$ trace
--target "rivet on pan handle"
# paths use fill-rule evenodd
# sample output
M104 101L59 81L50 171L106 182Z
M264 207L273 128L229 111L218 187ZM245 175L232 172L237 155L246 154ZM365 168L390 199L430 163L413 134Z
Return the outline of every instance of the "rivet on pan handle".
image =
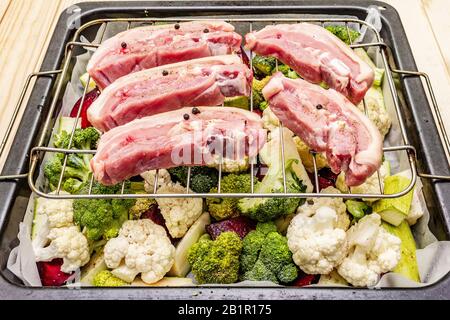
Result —
M25 83L17 103L15 106L13 114L3 138L0 145L0 158L3 153L10 136L13 128L18 116L20 110L23 103L24 98L27 92L32 79L35 77L48 76L61 73L63 70L53 70L49 71L35 72L28 75ZM0 182L10 180L27 178L28 173L24 173L22 174L6 175L0 176Z
M433 89L431 83L430 79L427 73L418 71L411 71L395 69L391 69L391 71L402 75L408 77L420 77L424 79L426 84L426 88L430 96L437 122L440 133L444 141L444 146L446 150L448 155L450 155L450 143L449 138L444 125L442 118ZM438 175L434 174L422 173L418 172L418 176L428 179L446 180L450 181L450 176L446 175Z

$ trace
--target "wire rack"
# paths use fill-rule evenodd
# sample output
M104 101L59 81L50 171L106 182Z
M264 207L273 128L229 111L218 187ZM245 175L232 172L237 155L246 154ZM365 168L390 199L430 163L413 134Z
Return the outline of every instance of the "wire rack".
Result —
M152 193L145 194L125 193L125 181L122 185L121 192L116 194L91 194L92 186L94 181L92 175L88 194L69 194L61 193L61 187L69 153L84 154L95 154L96 150L83 150L71 149L73 138L77 125L80 121L81 107L80 107L71 132L68 149L47 147L47 136L53 121L57 115L57 102L63 90L64 81L71 73L70 62L74 55L74 48L96 48L100 46L105 34L106 26L111 23L127 23L127 29L131 28L133 23L138 24L173 23L196 20L215 20L193 17L191 18L129 18L101 19L88 22L79 28L70 42L66 46L65 59L62 69L31 74L28 78L1 146L0 155L3 151L30 81L34 77L58 74L59 77L42 133L36 146L31 150L29 172L18 175L0 176L0 181L15 179L27 178L30 189L39 196L55 199L94 198L201 198L209 197L214 198L250 197L257 198L280 197L297 197L301 198L328 197L355 198L392 198L399 197L409 192L414 186L418 176L425 178L450 180L450 177L421 173L417 172L415 148L409 143L393 77L393 73L409 76L423 77L426 81L427 88L431 97L438 124L444 140L445 147L449 150L449 143L429 80L426 74L419 72L399 70L389 67L387 55L387 47L377 31L373 26L361 20L352 18L244 18L222 19L249 32L255 31L254 25L262 26L279 23L295 23L306 22L319 24L323 26L336 23L345 25L350 40L350 30L349 23L367 27L367 30L375 35L375 42L350 44L351 48L366 48L375 47L381 57L382 66L385 70L385 77L393 102L401 133L402 141L400 145L382 148L384 153L401 152L406 153L411 175L411 182L403 191L393 194L384 194L380 174L377 170L379 193L350 193L336 194L319 192L316 186L315 192L305 193L289 193L286 186L286 174L284 166L284 147L282 130L280 130L281 154L283 173L283 192L277 193L254 193L255 166L256 162L256 157L250 159L251 193L221 193L222 163L218 163L218 192L213 194L209 193L194 193L190 191L191 169L188 169L186 193L170 194L158 193L158 173L155 179ZM64 153L63 168L56 191L52 194L37 187L37 171L46 153ZM80 37L87 28L100 26L100 42L88 44L80 41ZM319 186L319 176L315 153L312 152L314 175L314 185ZM83 105L88 90L89 78L87 79L80 105ZM253 112L253 97L250 93L250 108ZM367 104L364 98L363 103L365 113L367 114ZM250 65L254 54L250 53ZM280 129L284 126L280 122Z

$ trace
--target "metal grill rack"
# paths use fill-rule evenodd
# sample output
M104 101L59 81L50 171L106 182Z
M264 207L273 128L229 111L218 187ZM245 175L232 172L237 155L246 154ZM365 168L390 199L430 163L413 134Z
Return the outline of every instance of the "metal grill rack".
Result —
M153 193L147 194L128 194L124 193L126 183L122 183L121 194L91 194L93 179L91 177L89 192L85 194L68 195L60 192L68 154L72 153L83 154L89 153L94 154L96 150L82 150L70 149L77 124L80 120L81 108L79 108L76 120L71 132L69 145L68 149L51 148L46 146L48 135L52 121L57 115L57 102L63 90L64 80L70 73L70 62L74 55L74 47L89 48L99 47L103 39L107 24L112 23L127 23L127 28L131 27L133 23L152 24L164 22L171 23L196 20L213 20L215 19L190 18L125 18L103 19L91 21L81 26L76 32L72 40L66 44L65 59L62 69L58 70L34 73L29 76L15 109L14 114L0 148L0 155L3 151L32 78L57 74L59 77L46 121L41 135L36 146L31 150L29 172L24 174L16 175L0 176L0 182L6 180L27 178L30 189L39 196L56 199L95 198L202 198L250 197L255 198L280 197L297 197L301 198L312 197L371 198L392 198L399 197L409 192L414 186L418 176L424 178L450 180L449 176L436 175L417 172L415 148L409 142L393 78L393 73L408 76L421 77L425 79L426 87L430 96L439 129L443 138L445 147L449 154L450 146L429 79L425 73L410 71L398 70L389 66L387 46L373 26L360 19L346 18L242 18L222 19L236 26L246 26L249 32L254 31L254 24L296 23L303 22L317 23L323 26L334 23L345 24L348 35L350 35L349 24L357 24L367 27L367 30L375 35L376 42L352 44L349 46L353 48L364 48L375 47L379 52L385 73L385 79L392 97L399 125L403 143L399 145L383 148L383 153L398 152L406 152L411 174L411 181L408 187L396 194L383 194L383 190L379 172L377 172L380 193L373 194L356 194L348 193L336 195L337 194L315 192L309 193L288 193L286 185L286 176L284 165L284 155L283 130L279 130L281 143L281 156L283 164L283 183L284 191L280 193L254 193L255 158L250 159L251 193L221 193L222 162L218 167L218 192L214 194L196 193L189 193L191 174L190 167L188 172L186 193L174 194L157 193L158 189L158 173L156 177L153 188ZM36 185L36 172L45 153L61 153L65 155L61 174L56 192L51 194L39 189ZM99 25L101 29L100 42L89 44L80 41L80 37L86 29ZM313 152L314 180L318 187L318 170L315 156ZM90 78L88 78L81 101L82 106L84 102ZM253 112L253 97L250 93L250 108ZM364 110L367 114L367 101L363 100ZM254 53L250 52L250 64Z

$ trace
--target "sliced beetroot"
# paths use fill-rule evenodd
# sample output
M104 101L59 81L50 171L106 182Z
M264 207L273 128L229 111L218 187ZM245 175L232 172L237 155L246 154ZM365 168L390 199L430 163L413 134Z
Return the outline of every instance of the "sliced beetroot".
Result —
M61 267L63 263L63 259L55 259L49 262L38 262L37 264L38 270L41 280L43 286L61 286L65 284L67 280L72 274L62 272Z
M250 231L257 229L256 228L256 223L252 220L246 217L241 216L229 219L213 223L206 226L206 231L214 241L222 232L232 231L238 234L242 240Z
M338 176L339 175L333 172L332 172L330 168L321 168L323 169L319 170L319 176L331 181L336 182Z
M84 128L90 127L91 125L87 117L87 110L98 97L100 95L100 91L96 88L87 93L83 102L83 106L82 106L80 115L81 123L81 127ZM82 99L82 96L74 105L70 114L70 117L76 118L79 110Z
M177 239L172 238L166 226L164 217L163 217L157 204L152 204L149 209L145 212L141 214L140 219L148 219L152 220L155 224L157 224L161 226L165 229L167 234L169 238L172 243L176 243Z
M302 272L300 272L299 276L291 285L301 287L309 285L316 283L318 276L316 275L306 274Z
M328 168L324 168L320 170L319 169L318 173L319 191L326 188L331 186L335 187L336 180L338 176L334 173ZM315 178L313 173L308 173L311 181L315 186Z

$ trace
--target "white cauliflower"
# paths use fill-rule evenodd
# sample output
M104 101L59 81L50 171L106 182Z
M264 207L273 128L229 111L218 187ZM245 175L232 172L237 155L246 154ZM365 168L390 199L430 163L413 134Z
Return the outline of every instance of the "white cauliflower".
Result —
M89 247L86 237L80 232L78 227L74 226L69 227L56 228L52 228L48 234L47 239L50 240L50 244L46 247L34 248L36 261L50 261L56 258L63 258L63 264L60 271L69 273L74 271L88 262L90 258Z
M84 265L88 262L90 258L89 245L87 239L73 222L73 208L72 206L73 200L67 199L62 200L39 198L36 201L36 208L32 231L32 243L36 261L50 261L56 258L63 258L63 264L61 267L61 271L68 273L72 272ZM68 194L62 190L60 194Z
M337 268L339 274L347 281L354 286L359 287L367 287L374 286L378 281L381 274L393 270L399 262L401 255L401 240L397 237L387 232L381 225L381 218L377 213L373 213L364 217L358 221L358 223L350 228L347 233L347 238L349 247L348 254Z
M141 173L141 176L144 180L144 187L145 191L149 193L153 193L154 191L154 187L156 175L157 170L151 170ZM171 178L169 172L165 169L159 169L158 172L157 186L158 188L171 182Z
M314 215L317 210L321 207L326 206L331 208L336 211L337 219L335 226L337 228L339 228L345 231L349 228L350 223L350 219L348 213L347 215L346 206L342 198L337 197L333 198L323 197L325 198L308 198L306 202L301 206L298 207L297 212L298 214L302 214L310 217ZM334 193L338 194L341 192L339 190L331 186L321 190L321 193Z
M73 201L69 199L54 199L38 198L36 204L36 215L46 215L48 218L49 228L56 228L65 227L73 225L73 209L72 205ZM63 195L68 193L62 190L59 194Z
M371 87L367 92L365 96L364 100L366 104L366 111L364 108L364 104L361 102L357 107L363 112L367 111L367 116L374 124L378 129L383 138L389 132L391 125L391 120L385 106L383 94L381 88L377 87Z
M293 260L305 273L312 274L329 274L342 260L346 256L347 249L346 232L340 227L338 227L338 216L342 209L340 205L332 207L324 205L318 206L314 204L307 204L292 220L288 228L287 233L288 245L293 254Z
M310 151L311 149L297 136L296 135L293 139L296 145L299 154L303 164L307 171L312 172L314 172L313 156ZM315 157L316 157L316 161L317 169L319 170L323 168L328 166L328 163L326 158L324 154L322 153L317 153Z
M179 238L183 237L189 228L199 217L203 211L203 199L199 198L158 198L156 200L160 209L161 213L165 220L166 226L170 234L174 238ZM177 183L171 183L161 187L157 192L161 194L180 193L186 193L186 188ZM194 193L191 190L190 193Z
M228 172L233 173L242 172L248 170L250 165L249 158L248 156L245 156L240 159L238 159L222 158L222 171L224 172ZM211 158L211 163L208 164L208 166L214 168L218 169L219 168L220 158L218 155L213 155Z
M174 262L175 248L170 241L164 228L147 219L141 220L130 220L125 222L120 229L118 237L108 241L104 248L104 257L106 266L112 269L112 274L126 282L131 283L140 272L141 278L145 283L150 284L157 282L170 270Z
M367 178L365 182L358 186L350 187L351 193L356 194L380 194L384 187L384 178L390 175L390 166L388 161L385 161L379 169L378 172L375 172L371 177ZM341 192L345 193L349 193L349 188L345 183L345 173L341 172L338 176L336 182L336 186ZM377 198L363 198L362 200L366 202L374 202L378 200ZM378 173L379 171L379 179L378 179ZM381 186L379 185L381 181Z

